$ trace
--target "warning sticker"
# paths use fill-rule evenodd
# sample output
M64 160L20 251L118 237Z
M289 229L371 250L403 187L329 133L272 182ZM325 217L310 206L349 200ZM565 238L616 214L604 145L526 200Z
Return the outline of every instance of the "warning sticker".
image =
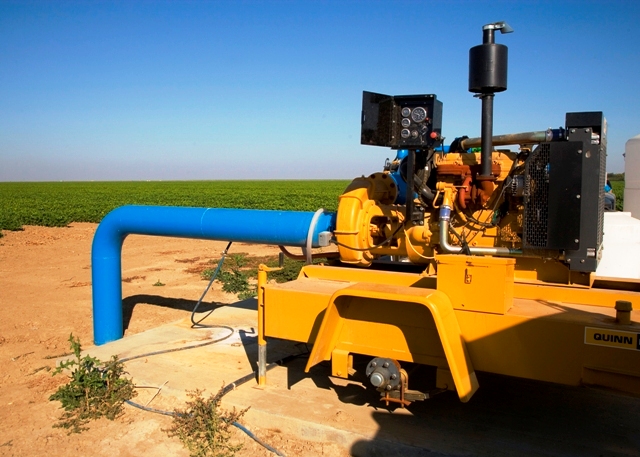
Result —
M640 350L640 334L635 333L598 328L585 327L585 344L604 346L634 350Z

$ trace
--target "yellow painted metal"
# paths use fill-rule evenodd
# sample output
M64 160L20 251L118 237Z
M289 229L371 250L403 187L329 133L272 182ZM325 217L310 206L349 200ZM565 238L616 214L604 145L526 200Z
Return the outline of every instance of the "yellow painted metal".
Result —
M264 288L267 283L267 272L280 270L280 268L270 268L263 264L260 264L258 270L257 299L258 297L258 352L259 356L258 379L259 386L264 386L266 383L266 350L265 327L265 313Z
M437 289L449 297L454 308L464 310L504 314L512 307L513 301L514 279L514 270L515 260L511 258L453 255L441 255L437 257L438 267L438 274Z
M436 388L441 389L451 390L451 391L455 390L455 382L450 371L446 368L438 367L436 371Z
M266 341L264 337L264 286L267 282L267 271L265 270L264 265L260 265L258 272L258 285L257 289L258 295L258 345L261 347L266 345ZM264 373L259 372L258 377L258 382L259 386L264 386L266 383L266 368Z
M313 265L307 265L302 268L299 278L308 278L337 281L349 283L362 282L367 282L411 286L436 288L435 277L393 271L366 269L349 268Z
M376 244L373 235L383 229L376 224L376 218L383 222L394 221L396 226L403 217L401 207L388 205L395 200L397 189L392 179L387 174L377 173L367 178L356 178L339 198L339 206L334 234L338 243L341 260L345 263L368 266L374 257L367 249Z
M453 360L465 367L467 358L459 355L447 356L442 335L449 336L456 332L449 329L441 332L434 317L450 304L444 293L435 291L439 283L462 284L464 277L449 278L442 270L437 278L419 274L351 268L308 265L304 267L298 280L283 284L262 284L264 311L264 336L281 338L315 344L310 364L332 358L332 375L346 377L350 371L349 355L355 353L439 367L441 383L447 384L445 374ZM640 335L639 293L579 287L515 283L513 288L512 306L502 314L494 312L495 304L478 294L469 302L476 311L453 309L446 318L458 325L458 340L466 347L469 369L571 385L594 384L640 394L640 351L585 343L586 328L596 328L603 332L625 332ZM616 324L613 304L619 299L633 302L630 325ZM467 390L472 393L474 383L469 380ZM486 287L490 288L493 282L489 277Z
M544 381L573 385L586 383L583 371L585 367L596 367L603 372L619 372L634 373L636 386L640 389L640 351L590 345L585 342L586 328L592 327L604 330L613 329L640 332L640 312L636 312L634 326L621 326L615 323L615 310L603 307L550 302L542 300L514 299L514 306L504 315L473 312L455 312L476 370ZM618 390L628 390L622 385L604 385Z
M479 167L481 155L464 153L435 154L436 189L439 197L434 199L431 210L426 212L420 224L405 224L404 206L393 204L393 198L397 191L388 175L383 172L353 180L340 198L337 216L335 234L342 262L367 267L377 256L386 255L407 257L414 264L429 265L433 269L439 241L439 218L437 208L445 204L452 209L450 225L471 247L505 247L514 249L522 247L523 211L522 201L512 201L513 210L499 218L497 225L493 225L496 207L509 194L502 191L505 180L515 165L521 166L522 162L514 152L496 151L492 155L492 163L496 170L495 190L482 207L477 203L466 203L461 193L462 189L468 187L465 180L470 177L470 167ZM518 256L516 260L515 278L524 280L591 287L594 275L570 270L558 259ZM448 241L455 246L460 246L460 241L455 237Z
M634 309L640 309L640 293L638 292L610 289L575 287L564 285L551 285L524 283L516 283L514 287L514 294L516 297L536 300L543 300L551 302L559 302L599 306L613 308L617 300L626 300L631 302Z
M493 218L496 199L502 198L499 186L503 184L514 164L517 159L517 154L509 151L495 151L492 155L492 165L500 170L495 176L497 189L482 208L476 207L473 211L463 209L460 205L458 195L464 178L460 175L438 173L437 189L444 194L446 188L450 194L443 197L450 199L447 203L452 209L452 225L464 236L470 247L487 247L502 246L512 248L520 247L522 241L518 233L521 233L522 225L522 218L507 215L501 218L499 226L494 226L490 224ZM481 160L479 153L441 153L434 155L435 169L439 167L453 166L479 167ZM489 225L482 226L470 221L469 214L478 221ZM454 245L459 245L458 240L452 240Z
M433 259L434 251L431 242L433 225L425 224L406 228L401 226L404 222L404 206L394 205L390 188L394 184L387 174L377 173L370 176L355 179L340 197L336 223L335 235L342 262L362 266L369 266L376 255L392 255L407 256L413 262L419 264L430 263ZM382 243L389 238L389 243Z
M412 340L410 335L411 329L409 325L397 326L389 315L391 311L383 308L385 303L398 303L424 306L430 313L461 401L465 402L469 400L478 387L477 379L460 333L450 300L443 293L427 289L366 283L358 283L338 291L332 296L306 367L306 371L321 361L330 360L336 350L362 353L374 356L378 355L399 360L414 361L414 354L419 354L419 347L411 347ZM419 329L429 321L425 312L420 315L421 307L403 307L403 318L418 318L413 329Z
M434 155L434 159L436 167L444 165L461 165L473 167L481 164L481 153L464 153L438 153ZM493 165L500 165L500 172L496 177L496 181L503 181L508 175L513 163L516 158L517 154L510 151L495 151L492 155L492 159ZM454 183L453 176L447 182ZM440 180L444 179L440 175Z
M333 376L346 378L349 375L354 375L353 364L353 355L349 353L349 351L341 349L334 349L332 353L332 374Z

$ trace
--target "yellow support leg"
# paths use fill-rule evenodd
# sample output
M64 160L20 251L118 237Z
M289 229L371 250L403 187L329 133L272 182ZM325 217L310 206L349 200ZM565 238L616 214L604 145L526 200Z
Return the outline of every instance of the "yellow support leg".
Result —
M266 371L267 349L267 343L265 337L265 301L264 297L265 293L265 287L267 284L267 273L269 272L281 270L281 268L271 268L261 263L258 268L258 282L257 287L258 309L258 382L259 386L266 386Z
M401 343L393 329L375 323L384 320L377 316L364 324L349 317L358 315L359 311L373 302L381 300L394 305L388 307L388 315L403 312L403 305L410 306L423 305L432 316L460 401L467 402L479 387L475 373L451 303L445 294L433 290L391 285L366 283L359 283L337 291L332 297L326 311L305 370L309 371L311 367L336 355L344 357L340 350L348 352L348 348L361 348L352 352L366 353L374 350L381 356L390 355L390 351L395 351L395 359L412 360L412 354L406 350L399 350ZM335 366L346 366L343 362ZM340 374L345 378L348 373Z
M264 286L267 282L267 267L263 265L260 265L258 271L258 284L257 288L258 298L258 382L259 386L266 386L266 362L267 352L266 341L264 335L264 321L265 317L264 308Z

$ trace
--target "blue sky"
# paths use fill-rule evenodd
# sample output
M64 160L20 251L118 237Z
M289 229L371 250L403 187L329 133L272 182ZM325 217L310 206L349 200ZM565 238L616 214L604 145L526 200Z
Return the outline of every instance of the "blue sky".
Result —
M390 150L359 145L362 90L398 95L433 93L444 103L443 130L447 145L455 136L480 134L480 102L468 92L468 50L481 42L483 24L505 19L516 32L497 36L497 41L509 47L508 91L495 95L494 134L512 133L563 126L566 111L603 111L609 123L608 170L622 172L625 141L640 133L640 2L634 1L512 1L342 1L82 2L0 2L0 181L79 180L350 178L380 170Z

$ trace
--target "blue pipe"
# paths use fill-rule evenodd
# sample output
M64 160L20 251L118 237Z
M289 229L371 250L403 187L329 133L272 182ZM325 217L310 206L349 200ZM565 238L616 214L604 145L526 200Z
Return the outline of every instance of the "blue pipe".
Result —
M394 203L402 205L406 204L406 187L407 185L405 179L402 177L399 166L395 171L391 172L389 175L395 183L398 190L396 198ZM394 161L400 162L408 156L409 152L407 149L401 149L397 151L396 159L395 157ZM413 195L417 198L417 193Z
M314 212L306 212L204 208L151 206L122 206L108 213L97 228L92 244L92 283L94 341L97 346L123 337L123 326L121 266L122 244L127 235L134 234L245 242L300 247L306 246L306 239ZM335 229L336 213L322 213L317 221L312 238L312 247L318 247L318 234Z

